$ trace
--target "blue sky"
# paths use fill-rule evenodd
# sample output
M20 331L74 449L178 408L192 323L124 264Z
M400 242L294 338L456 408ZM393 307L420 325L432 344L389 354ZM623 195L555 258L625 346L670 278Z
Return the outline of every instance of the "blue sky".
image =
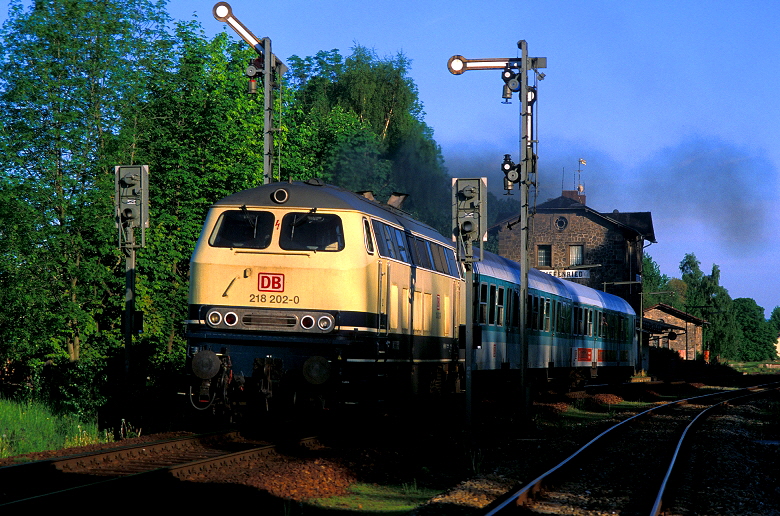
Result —
M707 274L715 263L721 268L721 282L733 297L751 297L768 311L780 304L780 258L778 200L780 189L780 106L777 95L780 74L780 3L775 0L714 0L640 1L630 0L490 1L413 1L285 0L279 1L229 0L234 14L258 37L270 37L277 57L310 56L321 50L339 49L345 56L356 43L373 49L382 57L402 52L412 61L411 76L417 84L426 115L452 176L488 176L491 188L502 194L500 164L504 154L518 155L519 122L518 103L501 104L502 83L499 71L470 71L458 77L447 72L447 60L456 53L471 59L517 57L517 40L527 40L529 56L547 57L546 78L540 82L537 109L540 201L560 195L560 190L574 188L578 158L587 160L581 175L589 207L601 211L652 211L658 243L646 249L665 274L679 277L679 264L685 253L694 252ZM215 1L170 0L168 11L175 19L191 19L195 14L209 36L229 28L211 16ZM3 18L7 11L7 0L1 0Z

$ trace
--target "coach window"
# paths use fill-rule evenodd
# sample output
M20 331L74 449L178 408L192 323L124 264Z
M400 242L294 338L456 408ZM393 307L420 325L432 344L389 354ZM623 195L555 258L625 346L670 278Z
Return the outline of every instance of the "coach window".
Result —
M520 316L519 312L520 308L520 300L519 291L515 289L512 289L511 294L512 299L510 311L511 326L516 328L520 326Z
M499 287L497 292L496 305L496 320L498 326L504 326L504 306L505 290L503 287Z
M487 315L488 307L487 309L488 299L488 286L485 282L480 284L479 299L479 305L478 324L487 324Z
M574 335L584 335L584 330L583 309L577 306L574 308L575 320L575 324Z
M366 249L368 253L373 255L375 251L373 240L372 238L370 226L368 221L365 217L363 220L364 236L364 241Z
M497 323L496 322L497 294L496 285L490 285L490 290L489 313L489 324L493 325Z
M221 214L209 239L209 244L214 247L264 249L270 245L275 219L274 215L269 212L247 210L245 206L241 210L226 211Z
M546 298L542 298L543 304L543 321L544 321L542 329L543 331L548 332L550 331L550 322L551 318L550 303L550 299Z
M311 212L303 213L287 213L282 220L279 244L282 249L287 250L332 251L341 251L344 247L344 240L342 224L340 217L332 214L323 214Z
M586 312L586 319L587 335L589 336L593 336L593 310L591 309L587 309Z

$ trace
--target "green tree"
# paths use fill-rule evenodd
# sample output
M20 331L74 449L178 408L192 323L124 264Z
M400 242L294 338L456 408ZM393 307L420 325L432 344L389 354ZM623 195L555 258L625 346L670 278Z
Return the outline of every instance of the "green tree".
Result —
M345 60L336 49L303 59L293 55L288 61L290 82L293 90L292 101L286 106L287 124L283 127L282 176L300 180L314 175L351 190L372 190L377 198L384 200L394 191L410 194L403 209L444 232L448 232L450 185L439 147L435 142L430 128L425 125L416 87L408 75L410 62L402 53L390 58L380 58L364 47L356 46Z
M776 334L780 334L780 306L776 306L772 311L770 317L769 322Z
M4 232L0 270L6 272L3 282L14 292L28 292L15 304L25 315L0 330L4 341L11 344L3 350L24 358L37 371L47 360L66 373L55 376L67 387L69 373L78 376L93 368L97 382L106 357L119 345L117 326L122 289L117 271L119 260L113 214L113 169L123 144L116 136L130 105L138 99L140 89L133 83L142 68L154 69L151 41L163 36L167 16L161 4L140 0L86 3L69 0L33 3L26 11L20 0L12 0L8 17L0 32L0 127L2 196L15 198L13 219L16 223ZM89 396L83 396L82 408L88 410ZM57 391L56 382L48 382L52 391ZM79 392L65 393L75 400Z
M736 319L742 331L743 338L740 348L740 359L746 361L757 361L774 359L776 355L775 348L777 334L770 323L764 318L764 309L758 305L752 298L736 298L733 303Z
M645 253L643 257L642 282L643 294L643 308L648 308L661 303L678 308L680 304L680 293L676 290L671 282L671 278L666 275L661 273L659 265L655 262L649 254Z
M707 276L701 271L700 263L693 253L686 254L680 265L682 280L686 286L686 300L684 310L709 322L704 329L705 348L709 350L717 357L733 360L738 360L740 356L740 344L743 338L741 329L737 323L733 308L733 302L726 289L719 284L720 276L720 270L717 265L713 265L711 274Z
M160 369L155 378L164 377L182 364L184 357L184 341L181 331L181 321L186 320L189 260L209 207L215 201L233 192L257 186L262 183L263 155L263 127L262 94L253 96L246 94L246 79L243 72L254 51L244 45L233 42L223 33L208 41L198 23L176 23L171 68L159 70L150 76L148 96L135 125L124 129L134 133L138 143L133 158L136 162L150 164L150 227L147 231L147 246L138 254L137 307L145 313L145 329L138 351L138 361Z

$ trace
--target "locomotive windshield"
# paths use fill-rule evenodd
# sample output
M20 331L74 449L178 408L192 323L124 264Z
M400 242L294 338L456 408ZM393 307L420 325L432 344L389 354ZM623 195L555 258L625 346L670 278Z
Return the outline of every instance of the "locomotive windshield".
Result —
M331 214L321 214L314 212L305 212L303 213L289 213L283 216L279 244L282 249L289 250L336 251L341 251L344 247L344 242L342 222L339 216Z
M271 239L275 218L271 212L251 211L242 206L242 210L233 210L222 213L209 240L210 246L217 247L265 249L269 246Z

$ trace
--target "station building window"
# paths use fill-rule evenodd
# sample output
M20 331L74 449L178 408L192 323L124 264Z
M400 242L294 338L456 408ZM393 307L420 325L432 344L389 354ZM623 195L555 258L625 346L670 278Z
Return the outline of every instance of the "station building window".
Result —
M552 252L551 245L537 245L537 267L552 267Z

